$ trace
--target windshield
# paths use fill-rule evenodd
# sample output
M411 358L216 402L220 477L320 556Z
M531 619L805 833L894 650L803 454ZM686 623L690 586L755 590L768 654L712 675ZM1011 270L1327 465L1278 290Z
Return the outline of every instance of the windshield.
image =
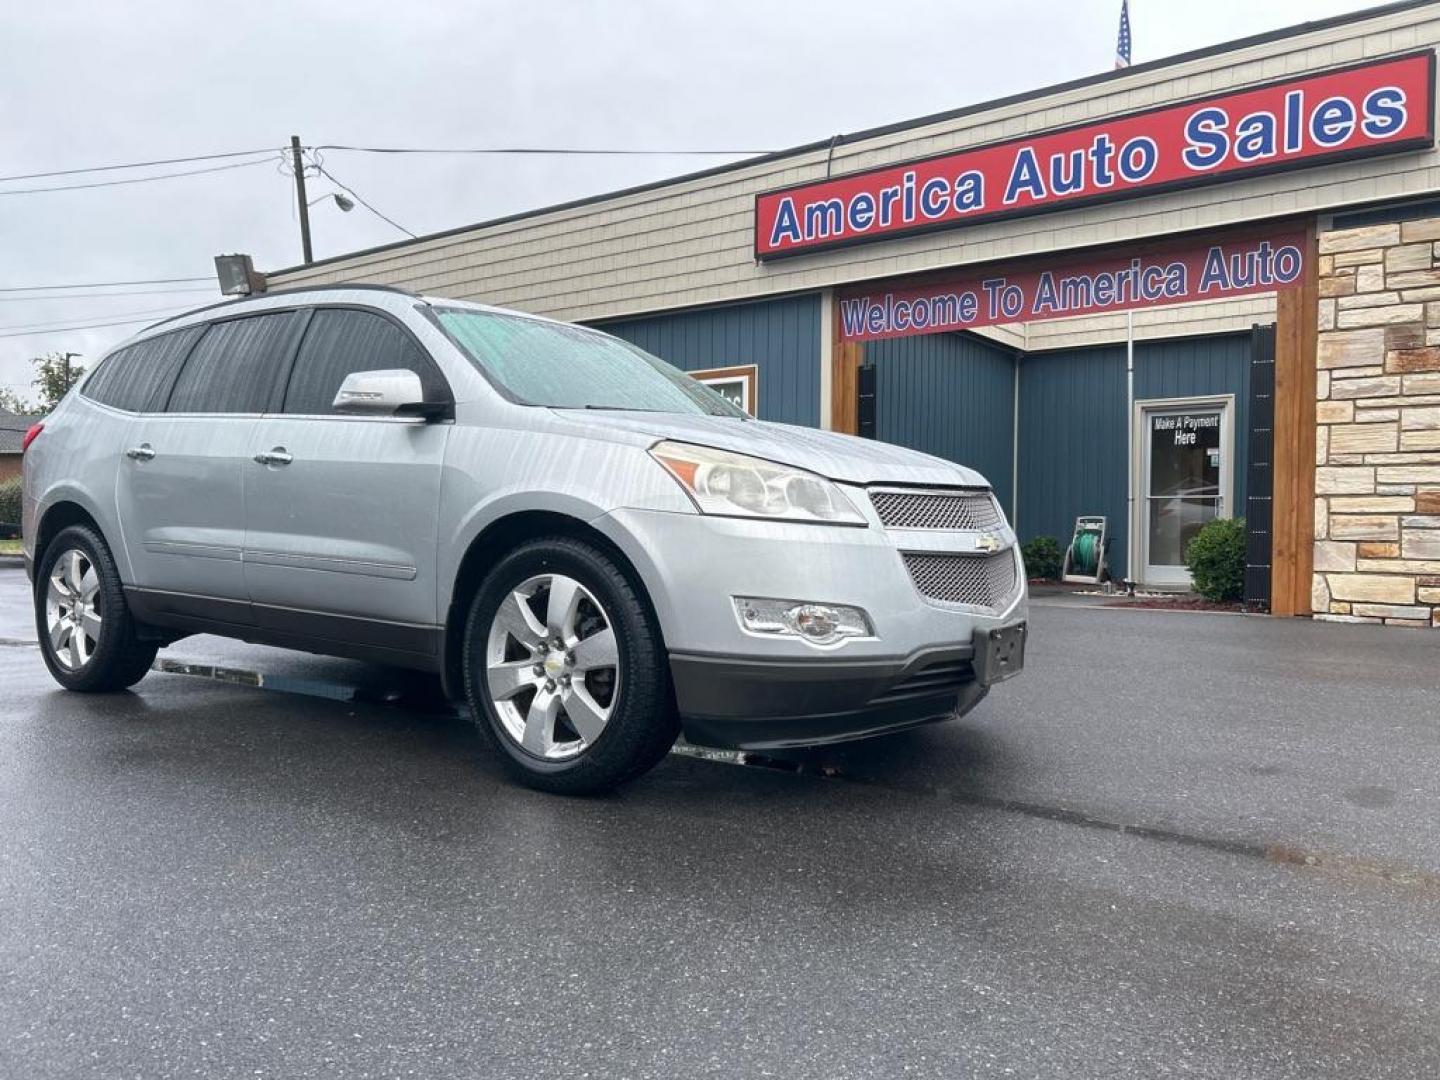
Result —
M743 417L748 415L715 392L663 361L617 339L579 327L502 314L455 308L436 308L441 325L482 371L522 403L549 407L630 410Z

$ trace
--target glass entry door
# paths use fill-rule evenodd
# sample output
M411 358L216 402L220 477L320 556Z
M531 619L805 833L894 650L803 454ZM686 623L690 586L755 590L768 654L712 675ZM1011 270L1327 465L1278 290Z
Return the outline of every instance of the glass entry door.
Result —
M1203 525L1214 518L1228 516L1230 480L1228 409L1222 404L1142 409L1143 431L1144 504L1142 509L1147 583L1186 585L1190 580L1185 561L1186 548Z

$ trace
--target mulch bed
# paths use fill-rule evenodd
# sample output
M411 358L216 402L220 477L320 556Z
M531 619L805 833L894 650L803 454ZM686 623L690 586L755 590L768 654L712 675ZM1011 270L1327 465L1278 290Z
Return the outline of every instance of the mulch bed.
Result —
M1105 601L1103 606L1128 607L1188 611L1206 611L1243 613L1248 610L1243 602L1238 601L1220 602L1210 601L1192 594L1179 594L1172 597L1162 597L1154 596L1130 598L1121 596Z

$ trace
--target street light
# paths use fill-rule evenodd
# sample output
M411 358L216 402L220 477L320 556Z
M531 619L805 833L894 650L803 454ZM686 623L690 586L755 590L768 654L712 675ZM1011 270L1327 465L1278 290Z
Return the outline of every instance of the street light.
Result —
M343 212L349 212L354 209L355 205L354 201L342 193L337 192L326 195L320 197L307 203L307 208L315 205L327 199L332 199L337 207Z
M315 200L307 200L305 184L305 166L303 156L303 147L298 136L292 135L290 149L296 192L301 238L303 262L307 265L313 262L313 255L310 232L309 217L309 207L327 198L331 198L342 212L348 212L354 208L354 201L338 192Z

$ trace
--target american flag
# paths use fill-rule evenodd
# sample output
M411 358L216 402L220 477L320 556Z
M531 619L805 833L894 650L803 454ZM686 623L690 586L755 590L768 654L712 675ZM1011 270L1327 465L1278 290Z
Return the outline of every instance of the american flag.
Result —
M1128 9L1128 0L1122 0L1116 51L1115 68L1120 69L1129 67L1131 63L1131 30Z

